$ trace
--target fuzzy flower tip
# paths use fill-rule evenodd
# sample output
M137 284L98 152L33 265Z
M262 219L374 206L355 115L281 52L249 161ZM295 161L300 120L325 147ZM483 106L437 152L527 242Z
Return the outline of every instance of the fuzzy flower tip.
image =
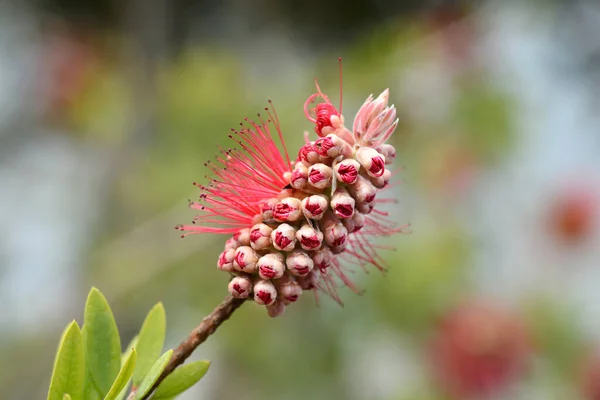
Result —
M385 270L385 264L378 252L381 247L373 243L374 238L402 232L405 227L394 224L380 205L394 200L381 198L379 192L388 185L392 172L387 168L395 156L395 149L387 143L398 123L394 106L388 106L388 89L375 99L369 96L356 115L352 131L345 126L343 115L322 92L317 83L317 92L307 99L304 110L318 137L313 142L307 137L295 160L290 159L276 112L271 104L256 121L245 119L238 130L233 129L228 137L236 143L232 148L222 149L215 162L205 163L214 176L207 184L195 184L201 191L198 201L190 203L190 207L199 211L192 224L176 226L185 235L200 233L215 233L231 235L217 261L218 268L230 274L229 291L233 297L252 299L258 304L265 306L270 316L278 316L305 291L324 292L341 304L337 291L341 285L360 292L347 275L353 265L365 268L370 264L381 270ZM320 100L313 109L311 103Z

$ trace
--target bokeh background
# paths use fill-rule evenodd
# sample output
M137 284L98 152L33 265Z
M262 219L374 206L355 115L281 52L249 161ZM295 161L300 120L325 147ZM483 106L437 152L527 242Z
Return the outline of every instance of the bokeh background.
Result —
M193 357L214 361L207 376L181 399L399 399L403 400L482 399L600 399L600 270L600 3L594 0L500 1L476 2L445 1L189 0L43 0L0 2L0 398L44 399L61 329L74 317L81 321L85 297L91 285L101 289L113 307L125 343L135 334L150 306L162 300L168 313L168 346L174 347L225 296L227 279L214 264L226 237L194 236L181 240L172 226L192 219L186 200L197 195L191 183L206 176L203 163L215 154L217 143L227 145L228 129L274 100L289 148L299 148L303 131L312 129L301 109L316 77L337 104L339 85L337 57L343 57L344 114L349 121L367 96L389 87L401 121L394 139L402 184L389 190L400 201L390 209L398 223L410 222L412 233L381 242L396 249L384 252L390 272L357 273L354 278L365 291L362 297L341 289L344 309L323 297L317 306L312 296L305 296L280 318L270 320L262 308L246 304Z

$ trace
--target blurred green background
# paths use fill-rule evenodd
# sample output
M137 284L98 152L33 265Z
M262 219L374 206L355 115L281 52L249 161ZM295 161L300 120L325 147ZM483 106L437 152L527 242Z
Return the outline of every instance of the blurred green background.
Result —
M229 129L273 100L290 150L302 145L302 131L313 129L301 110L316 78L337 105L339 88L337 57L343 57L344 113L348 126L365 98L389 87L401 121L393 139L402 183L389 190L400 202L390 210L398 223L411 222L413 232L380 241L396 250L382 252L392 268L386 274L357 272L353 278L366 291L361 297L342 289L343 308L321 296L318 306L309 294L278 319L270 319L262 308L245 304L193 357L214 361L207 376L181 399L373 399L430 400L458 398L528 399L600 399L600 364L593 355L600 346L600 151L600 4L596 0L495 2L361 0L328 2L288 0L237 1L169 0L87 1L51 0L0 5L0 389L2 399L44 399L60 331L73 317L81 321L85 297L91 285L100 288L112 306L125 343L135 334L150 306L163 300L168 318L167 346L174 347L226 294L227 277L216 269L216 258L227 237L200 235L181 240L172 226L193 219L186 200L198 196L191 183L205 178L203 163L216 153L218 143L227 147ZM456 394L436 372L441 363L462 372L468 363L475 372L512 356L525 362L493 393ZM454 343L456 334L443 321L461 324L454 311L474 309L483 302L524 326L523 330L508 328L490 312L479 322L465 324L468 341L489 343L491 358L478 358L457 344L454 352L441 352L434 342ZM530 347L513 355L507 347L526 335ZM478 373L464 372L466 382Z

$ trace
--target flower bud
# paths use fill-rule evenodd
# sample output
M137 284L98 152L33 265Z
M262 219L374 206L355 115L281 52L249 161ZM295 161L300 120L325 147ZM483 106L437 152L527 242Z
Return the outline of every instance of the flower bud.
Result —
M269 281L260 280L256 282L253 289L254 293L254 299L256 303L260 305L264 305L268 306L274 303L277 297L277 292L275 286Z
M232 236L237 240L239 246L246 246L250 245L250 229L246 228L244 228Z
M247 273L253 273L256 269L256 262L258 261L258 257L255 251L251 247L247 246L241 246L236 249L234 257L234 268L239 271Z
M260 223L253 226L250 231L250 244L253 249L258 250L262 250L268 248L271 244L271 234L273 229L264 223Z
M303 291L301 287L297 282L291 280L285 283L280 286L279 290L279 294L283 301L287 303L291 303L297 301Z
M343 253L346 249L347 243L347 241L344 241L341 245L331 246L330 249L332 254L339 254Z
M315 270L314 270L305 276L296 278L298 283L300 286L302 290L311 290L315 288L316 288L319 278L319 273Z
M312 142L308 143L307 143L301 147L298 153L298 160L311 164L313 163L309 161L309 154L314 153L316 154Z
M235 253L235 249L227 249L221 253L218 259L218 263L217 265L219 269L223 271L230 272L233 270L233 264Z
M319 220L323 217L324 214L327 210L329 201L325 195L312 195L302 200L301 205L302 211L306 218L310 219Z
M334 168L335 176L337 180L346 184L353 184L357 181L359 173L360 165L356 160L348 158L350 159L345 159L340 162L336 164Z
M385 157L385 163L388 164L392 164L396 157L396 150L394 146L389 144L382 144L376 148L377 151Z
M274 279L278 279L282 277L285 271L285 267L283 263L283 257L278 253L270 253L260 258L257 263L258 272L260 277L265 280Z
M231 279L228 285L228 290L230 294L234 297L242 299L248 298L252 288L252 284L249 278L241 276L236 276Z
M317 249L321 247L323 240L323 234L319 231L313 228L309 224L305 224L296 232L296 238L299 243L303 249L308 251Z
M331 182L332 172L332 168L322 163L318 163L313 165L309 168L308 176L308 180L309 184L318 189L323 189L329 186Z
M266 307L268 315L272 318L274 318L283 314L285 310L286 306L283 302L279 301L277 301L271 305Z
M375 198L377 190L370 181L362 176L359 176L358 181L353 185L351 185L347 188L356 201L357 209L359 205L366 204L373 202Z
M361 165L366 171L369 176L376 177L383 175L385 168L385 157L376 151L376 150L369 147L360 147L356 152L356 158Z
M352 148L349 143L340 137L335 134L330 134L325 137L316 140L314 146L315 150L321 157L330 158L335 158L341 155L349 158L352 154Z
M341 245L345 243L347 238L348 232L342 223L337 221L331 223L324 226L324 239L326 243L330 246L337 246Z
M365 215L367 215L371 213L374 207L372 203L364 203L362 204L358 204L356 207L356 211Z
M313 269L314 265L313 261L309 255L302 251L295 251L287 256L286 261L286 265L289 271L294 275L299 276L303 276L309 273Z
M327 102L317 104L315 108L316 118L316 122L315 131L319 137L323 137L335 130L335 127L340 125L339 113L333 104Z
M333 257L332 253L328 247L324 247L310 254L314 263L314 267L320 271L326 271L330 267ZM304 287L303 285L303 289L305 289Z
M295 246L295 237L296 233L294 228L290 225L285 223L278 226L271 234L271 239L275 248L281 251L291 251Z
M370 177L370 180L374 187L381 189L387 186L391 177L391 171L387 169L386 168L382 176L376 178Z
M225 244L225 250L234 249L234 250L238 247L238 243L236 239L233 236L227 240Z
M330 204L332 209L336 216L343 219L347 218L351 218L354 213L355 201L345 188L339 188L333 195Z
M292 173L290 183L293 188L300 190L304 189L306 187L308 180L308 168L302 164L298 164L294 169Z
M364 215L359 212L355 212L351 220L354 224L354 228L353 232L354 232L358 231L364 227L365 223L365 219Z
M263 221L266 222L273 221L273 210L274 206L279 202L276 198L270 198L263 202L260 206Z
M276 204L273 209L273 217L276 221L281 222L292 222L296 221L302 217L301 208L301 201L294 197L286 197Z
M346 219L342 219L341 221L345 228L347 229L348 233L353 233L355 230L355 224L353 220L353 218L348 218Z

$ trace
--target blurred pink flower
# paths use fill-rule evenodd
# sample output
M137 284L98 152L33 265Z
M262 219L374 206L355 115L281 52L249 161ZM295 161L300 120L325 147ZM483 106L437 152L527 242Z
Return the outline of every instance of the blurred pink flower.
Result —
M432 358L436 377L445 392L459 399L480 398L497 394L517 379L524 371L531 352L529 336L520 319L506 311L480 302L469 302L461 305L444 316L432 344Z

